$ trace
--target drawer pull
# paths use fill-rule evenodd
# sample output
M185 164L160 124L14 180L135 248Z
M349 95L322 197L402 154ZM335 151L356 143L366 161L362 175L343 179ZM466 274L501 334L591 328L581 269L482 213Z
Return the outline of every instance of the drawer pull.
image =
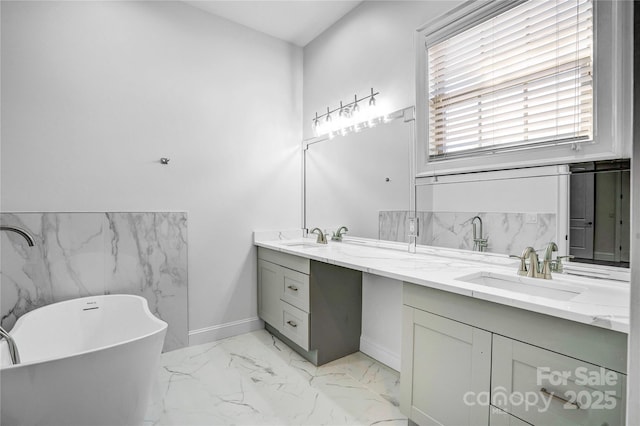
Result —
M557 399L565 404L573 405L576 409L580 409L580 405L576 402L572 402L560 396L559 396L552 392L550 392L545 388L544 387L540 389L541 393L545 394Z
M286 322L288 323L286 324L288 324L292 327L296 328L297 326L298 325L294 322L290 320Z
M298 288L294 286L290 285L286 288L292 289L290 290L295 291L297 292L298 290Z

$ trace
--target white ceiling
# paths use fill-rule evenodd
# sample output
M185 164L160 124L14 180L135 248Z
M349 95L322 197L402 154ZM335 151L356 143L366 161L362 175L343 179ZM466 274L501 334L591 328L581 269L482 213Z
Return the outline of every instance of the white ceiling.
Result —
M344 1L340 0L287 0L283 1L261 0L244 0L228 1L206 0L183 0L188 4L210 13L220 16L229 20L294 44L303 47L363 1L361 0Z

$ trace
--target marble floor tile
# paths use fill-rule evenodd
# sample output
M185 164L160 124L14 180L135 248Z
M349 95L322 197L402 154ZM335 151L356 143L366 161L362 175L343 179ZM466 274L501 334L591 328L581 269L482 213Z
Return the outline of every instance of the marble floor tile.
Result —
M399 374L359 352L319 367L309 363L264 329L211 343L184 348L162 354L157 378L144 426L160 425L407 425L407 420L398 409L399 389Z

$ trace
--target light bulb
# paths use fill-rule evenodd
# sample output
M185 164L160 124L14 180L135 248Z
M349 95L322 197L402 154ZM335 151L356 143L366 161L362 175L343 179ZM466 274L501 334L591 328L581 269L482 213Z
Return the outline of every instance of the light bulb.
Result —
M319 136L321 128L317 113L316 111L315 118L313 121L313 129L315 136Z
M351 116L353 119L353 121L357 121L357 119L360 114L360 107L358 103L357 95L354 95L354 104L351 110Z
M327 132L331 133L331 132L333 129L333 125L332 120L333 122L330 112L329 107L327 107L327 113L325 119L324 128L325 132Z
M369 107L375 107L376 105L376 100L375 100L373 88L371 88L371 96L369 102Z

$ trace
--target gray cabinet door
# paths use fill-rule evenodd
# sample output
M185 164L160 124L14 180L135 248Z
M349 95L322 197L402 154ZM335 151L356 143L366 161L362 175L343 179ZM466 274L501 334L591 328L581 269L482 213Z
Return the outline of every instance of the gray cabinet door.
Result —
M490 389L491 349L491 333L436 315L403 305L403 333L401 387L401 409L410 419L420 425L448 425L455 426L472 425L489 425L489 412L488 397Z
M259 317L279 331L281 331L282 317L281 297L282 293L283 271L282 267L258 258L258 313Z
M491 407L490 420L490 426L531 426L530 424L495 407Z

